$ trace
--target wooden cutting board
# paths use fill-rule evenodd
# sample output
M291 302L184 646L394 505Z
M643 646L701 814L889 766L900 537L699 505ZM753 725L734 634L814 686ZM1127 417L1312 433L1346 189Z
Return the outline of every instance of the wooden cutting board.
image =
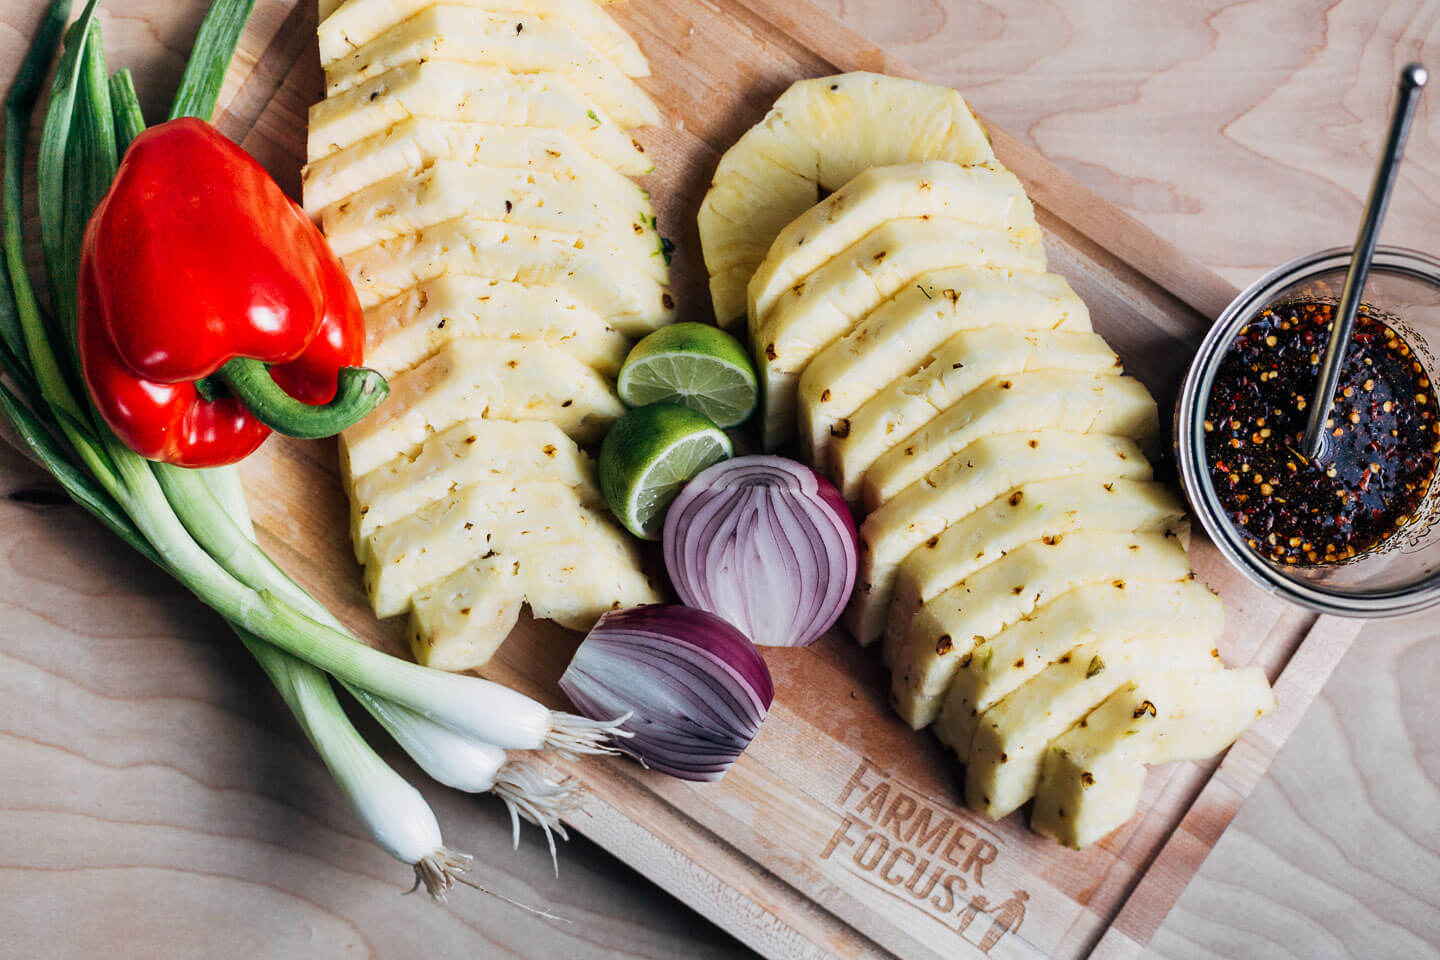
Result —
M1153 770L1137 818L1083 854L1067 851L1029 832L1019 815L995 824L960 807L954 766L929 734L911 732L887 707L888 678L877 654L835 634L806 650L767 650L778 696L760 737L722 783L697 785L671 780L621 760L556 765L588 783L591 798L573 826L760 952L775 957L1130 956L1145 944L1295 725L1357 631L1353 623L1314 616L1279 603L1234 575L1209 544L1198 537L1191 554L1198 571L1226 600L1228 622L1222 652L1229 665L1260 663L1275 681L1280 706L1219 761ZM674 288L685 320L710 316L694 216L718 157L794 79L856 69L915 75L814 7L797 0L631 0L612 9L649 55L655 74L642 83L661 105L669 126L640 133L657 167L648 182L664 233L677 243ZM1052 269L1065 275L1090 306L1095 325L1167 409L1196 342L1234 293L1230 286L1085 189L1002 131L992 130L998 156L1025 182L1045 231ZM378 624L369 616L346 534L346 511L331 444L272 441L243 471L265 544L283 564L374 645L403 654L400 622ZM261 0L228 80L219 122L297 196L308 106L321 97L313 1ZM556 682L580 637L526 619L484 673L560 707Z

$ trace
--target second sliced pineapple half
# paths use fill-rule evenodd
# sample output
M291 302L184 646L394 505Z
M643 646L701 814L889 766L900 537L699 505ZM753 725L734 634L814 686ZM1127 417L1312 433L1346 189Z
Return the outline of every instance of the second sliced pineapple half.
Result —
M603 508L584 444L595 443L622 411L613 380L635 337L671 320L667 261L648 196L629 176L649 172L650 162L627 128L659 121L659 111L631 78L650 73L637 45L591 0L353 0L322 4L320 38L329 96L310 110L309 162L303 176L305 209L320 221L366 308L367 359L391 378L391 393L376 414L344 433L340 466L352 502L351 533L377 615L409 614L412 648L419 662L448 670L480 666L498 649L527 603L535 615L583 630L608 609L658 600L634 545Z

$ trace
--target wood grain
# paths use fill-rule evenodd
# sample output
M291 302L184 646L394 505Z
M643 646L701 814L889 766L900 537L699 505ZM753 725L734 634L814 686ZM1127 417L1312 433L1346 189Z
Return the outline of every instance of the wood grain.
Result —
M68 510L26 506L0 533L10 565L1 595L11 629L1 632L0 694L0 956L55 952L54 926L66 927L59 955L88 953L123 929L137 953L224 930L237 957L320 943L328 953L352 946L383 956L414 946L439 955L729 956L739 949L622 873L584 842L567 848L562 883L546 880L547 863L533 843L510 855L495 805L430 790L452 843L485 852L488 882L517 899L551 903L581 929L553 928L491 901L468 897L446 917L415 900L389 900L396 866L369 847L256 672L230 648L221 628ZM957 82L993 123L1023 135L999 145L1043 205L1064 205L1045 218L1065 270L1080 276L1105 333L1161 388L1185 362L1185 346L1230 292L1204 271L1166 269L1176 256L1141 228L1126 236L1108 206L1075 189L1021 141L1043 148L1098 193L1116 200L1114 183L1065 151L1030 116L1009 124L1003 110L1043 105L1055 119L1100 110L1074 78L1105 79L1110 63L1164 59L1148 47L1171 34L1163 15L1086 1L1092 10L1007 4L1000 29L963 32L968 16L993 20L991 7L945 6L923 72ZM764 790L793 757L827 747L831 729L854 730L879 683L839 686L868 668L852 647L830 643L813 652L838 698L859 698L857 711L775 717L732 791L716 798L619 767L593 779L597 796L584 827L603 847L640 863L688 902L706 902L727 929L746 929L771 955L866 954L866 942L917 955L928 949L877 928L837 932L794 891L806 888L830 911L866 894L800 863L775 863L776 874L749 877L744 867L789 830L826 833L803 806L761 825L746 814L745 793ZM795 3L633 3L621 12L664 68L680 129L658 133L651 145L661 164L693 171L671 186L667 227L694 250L689 217L706 178L687 151L723 149L793 76L827 70L820 48L839 66L901 67ZM1138 825L1096 859L1067 863L1049 882L1084 894L1090 907L1056 941L1068 953L1084 952L1096 916L1126 915L1132 943L1146 940L1219 830L1205 807L1207 767L1189 766L1156 779L1147 801L1149 816L1176 819L1189 808L1200 849L1160 849L1135 904L1134 877L1157 853ZM262 0L227 88L222 126L294 186L296 134L318 86L318 69L308 56L314 13ZM246 475L277 554L318 584L342 555L337 499L269 510L297 486L333 471L327 453L276 444ZM143 0L101 17L113 58L135 67L150 116L161 114L201 8ZM1203 77L1174 80L1127 120L1145 126L1145 149L1122 156L1104 136L1074 137L1121 171L1174 123L1186 96L1220 96L1206 85L1228 70L1220 58ZM850 773L845 760L914 750L916 740L893 722L848 734L831 773L806 786L810 796L834 796ZM1273 676L1289 653L1268 634L1304 626L1304 619L1276 619L1242 602L1227 653L1241 661L1269 650ZM841 10L880 40L898 24L930 24L936 8L919 0ZM1221 771L1234 793L1218 798L1226 822L1280 739L1257 737L1251 759L1234 750ZM4 0L0 54L16 63L39 4ZM1230 248L1251 242L1232 207L1219 202L1195 211ZM989 62L996 75L976 87L931 68ZM1318 663L1297 670L1294 681L1312 692L1334 661L1316 644ZM950 796L939 751L927 745L936 775L919 784L926 796ZM813 669L783 658L772 663L781 684L813 680ZM637 831L633 809L661 818L677 805L691 815ZM1047 36L1071 45L1071 65L1044 63ZM1009 76L1029 92L986 101L985 92ZM1203 165L1205 155L1182 152L1172 184ZM356 596L331 593L355 624L367 620ZM1173 6L1184 31L1202 30L1194 7ZM699 845L715 853L697 869L683 853ZM701 69L728 49L728 74ZM1146 74L1133 64L1121 80L1143 88ZM1094 240L1097 234L1127 251L1117 259ZM681 303L700 303L693 275ZM1144 203L1129 203L1138 220L1152 217ZM0 477L27 476L7 460ZM1434 10L1407 18L1433 26ZM764 55L736 58L758 42ZM1186 870L1163 875L1172 857Z

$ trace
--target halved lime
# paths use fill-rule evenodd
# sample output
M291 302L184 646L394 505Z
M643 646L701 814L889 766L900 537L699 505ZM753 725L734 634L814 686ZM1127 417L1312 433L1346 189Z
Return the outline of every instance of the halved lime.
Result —
M757 377L750 357L736 338L706 323L686 322L666 326L644 337L631 350L618 376L617 389L621 399L627 406L638 407L660 402L679 404L704 414L716 425L724 429L742 424L755 411L758 395Z
M611 509L624 526L638 537L654 540L659 538L666 509L686 482L708 466L732 455L732 445L725 433L701 413L676 404L660 403L636 408L626 413L612 426L601 447L598 470L600 488Z

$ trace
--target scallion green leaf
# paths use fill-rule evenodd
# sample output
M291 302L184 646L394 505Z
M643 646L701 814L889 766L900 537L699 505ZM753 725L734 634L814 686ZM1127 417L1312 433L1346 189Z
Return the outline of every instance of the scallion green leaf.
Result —
M215 0L203 20L169 115L169 119L188 116L211 120L229 64L253 9L255 0Z
M114 115L117 151L122 157L132 140L144 130L146 125L131 72L128 68L122 68L111 75L109 83L111 104Z

